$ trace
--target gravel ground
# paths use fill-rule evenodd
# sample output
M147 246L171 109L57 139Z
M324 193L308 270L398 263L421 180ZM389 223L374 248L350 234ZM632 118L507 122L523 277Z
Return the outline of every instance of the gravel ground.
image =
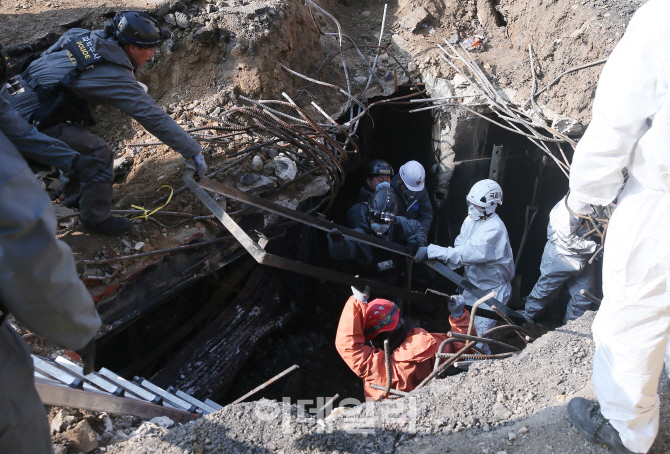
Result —
M469 372L437 381L408 398L380 403L370 403L323 420L307 415L296 405L291 406L268 400L232 405L202 419L164 433L147 433L133 437L123 443L107 447L105 453L164 453L169 454L236 452L260 453L271 452L283 454L308 452L349 453L395 452L402 453L436 453L441 452L476 453L606 453L605 449L582 439L567 420L566 405L573 396L594 397L590 382L594 346L590 329L595 313L589 312L581 318L545 335L514 357L472 367ZM651 453L665 453L670 447L667 429L662 423L661 433ZM667 421L667 377L664 373L662 380L662 420Z

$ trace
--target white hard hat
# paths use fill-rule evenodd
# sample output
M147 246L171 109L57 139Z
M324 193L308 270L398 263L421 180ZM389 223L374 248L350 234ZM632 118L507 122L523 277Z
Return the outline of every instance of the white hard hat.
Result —
M419 162L412 160L400 167L399 174L404 183L410 191L418 192L424 189L425 177L425 171L423 167Z
M466 197L466 201L483 208L488 208L493 207L498 204L502 205L503 193L499 184L493 180L489 179L485 179L474 184Z

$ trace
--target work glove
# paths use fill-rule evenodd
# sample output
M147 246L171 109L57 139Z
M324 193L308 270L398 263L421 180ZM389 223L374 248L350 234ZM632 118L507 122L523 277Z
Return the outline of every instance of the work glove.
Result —
M82 360L83 364L83 369L84 375L87 375L94 371L95 362L96 354L96 348L95 341L93 338L91 341L79 350L77 352L80 356Z
M328 234L329 238L335 243L340 243L343 239L343 235L337 228L333 228Z
M461 295L455 295L450 298L448 304L448 309L451 314L454 318L460 318L463 314L465 303L465 298Z
M204 156L200 153L193 157L193 161L196 169L196 173L199 178L201 178L205 177L207 169L207 167Z
M413 241L408 241L407 244L407 248L409 249L409 253L413 256L415 256L420 246L421 245L417 242Z
M78 174L81 181L86 182L91 181L96 182L109 181L113 176L113 172L107 169L107 164L103 159L79 154L74 157L72 163L72 167Z
M416 263L420 263L427 259L427 247L419 247L416 252L414 256L414 260Z
M363 290L362 290L354 286L351 286L352 293L355 298L360 301L364 303L367 303L370 295L370 288L367 284Z

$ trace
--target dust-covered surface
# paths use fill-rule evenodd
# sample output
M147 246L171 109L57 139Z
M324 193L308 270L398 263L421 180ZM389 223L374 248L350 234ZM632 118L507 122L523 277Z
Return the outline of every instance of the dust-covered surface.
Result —
M574 397L594 398L590 382L594 344L590 332L595 313L588 312L583 317L543 336L523 351L509 359L483 363L462 374L437 381L408 398L380 403L369 403L338 416L322 420L303 414L299 407L285 405L269 400L232 405L200 420L172 430L166 434L145 434L106 448L106 452L131 454L148 453L235 452L268 452L288 453L309 452L396 452L515 453L572 453L579 452L606 453L605 449L584 440L570 424L566 412L566 404ZM665 425L650 453L665 453L670 446L670 435ZM661 380L662 419L668 415L668 379L664 373Z

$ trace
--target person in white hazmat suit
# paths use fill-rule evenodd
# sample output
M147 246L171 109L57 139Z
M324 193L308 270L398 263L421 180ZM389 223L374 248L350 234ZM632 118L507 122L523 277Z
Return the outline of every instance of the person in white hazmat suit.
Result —
M540 267L541 275L527 299L523 316L527 319L534 320L549 305L556 299L563 285L567 287L570 297L563 323L579 318L589 308L591 301L580 293L581 288L594 295L595 291L595 264L587 262L595 252L598 245L593 241L581 238L589 232L588 227L581 222L580 218L571 214L566 207L566 199L562 198L551 210L547 230L547 236L548 240L545 246Z
M625 34L610 56L599 80L593 107L592 121L577 147L571 168L569 207L576 213L587 214L593 205L606 205L614 200L623 181L622 168L628 167L629 179L618 200L617 208L611 218L606 235L603 263L603 300L593 325L595 348L592 383L599 403L576 397L569 403L568 411L576 428L589 439L608 446L615 453L646 453L652 445L659 428L659 399L657 391L670 333L670 162L670 45L670 3L666 0L650 0L635 13Z
M487 292L493 291L497 300L504 304L508 302L512 292L511 281L515 274L514 261L507 230L503 222L495 212L497 206L502 203L503 195L502 190L498 183L489 179L478 181L472 188L466 197L468 205L468 217L464 220L460 233L455 240L454 247L443 247L432 244L427 247L419 248L415 257L415 262L421 262L426 259L438 259L453 269L464 267L464 278L480 289ZM479 336L495 326L496 321L475 315L474 325ZM472 305L478 298L466 291L464 295L467 305ZM487 344L478 343L476 347L487 353L491 353ZM491 309L485 303L478 306L483 309Z

